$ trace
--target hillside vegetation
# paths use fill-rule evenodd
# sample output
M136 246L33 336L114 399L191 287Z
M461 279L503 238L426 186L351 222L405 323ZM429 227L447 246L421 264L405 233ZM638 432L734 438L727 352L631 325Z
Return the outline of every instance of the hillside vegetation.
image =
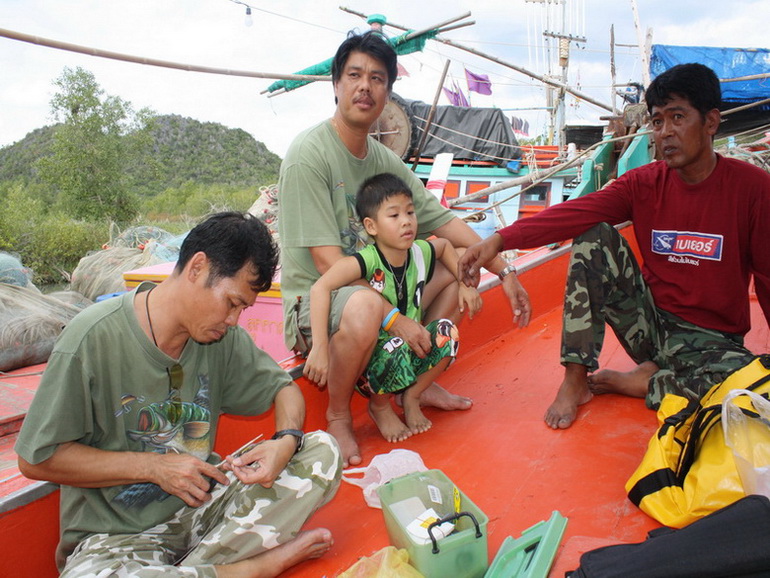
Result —
M129 102L104 94L91 73L80 68L65 71L54 83L59 89L51 101L56 124L36 129L20 141L0 149L0 251L16 254L35 274L35 284L65 282L80 258L110 242L110 232L140 225L157 226L175 235L186 231L208 213L220 210L247 210L257 198L261 187L276 184L281 159L243 130L174 115L157 115L148 110L134 112Z
M263 143L255 140L250 134L240 129L232 129L216 123L202 122L177 115L161 115L150 119L149 144L125 170L131 188L143 197L152 198L171 188L178 187L191 182L200 185L217 185L231 187L258 187L276 182L281 160L279 156L269 151ZM51 155L55 134L60 124L37 129L18 142L0 149L0 188L6 188L9 182L21 182L27 185L38 186L42 184L38 164L40 159Z

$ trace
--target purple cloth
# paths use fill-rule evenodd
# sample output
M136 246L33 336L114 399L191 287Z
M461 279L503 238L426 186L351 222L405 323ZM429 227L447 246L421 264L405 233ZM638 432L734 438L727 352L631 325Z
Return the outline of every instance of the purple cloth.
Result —
M480 94L487 95L492 95L491 83L487 75L473 73L467 69L465 69L465 73L469 91L474 91Z
M441 87L450 102L453 106L468 107L470 106L467 99L460 88L459 88L455 82L453 85L454 90L450 89L446 87Z

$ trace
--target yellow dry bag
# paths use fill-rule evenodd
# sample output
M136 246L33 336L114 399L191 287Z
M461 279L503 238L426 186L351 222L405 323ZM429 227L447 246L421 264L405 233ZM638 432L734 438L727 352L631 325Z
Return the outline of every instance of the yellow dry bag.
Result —
M665 396L658 411L659 428L650 441L642 462L625 485L630 500L646 513L666 526L680 528L742 498L745 494L732 452L725 444L721 423L722 400L729 391L736 389L748 389L767 398L770 393L770 355L760 355L749 364L729 375L723 382L716 384L698 401L671 394ZM743 396L743 401L734 403L748 404L746 411L750 411L750 401Z

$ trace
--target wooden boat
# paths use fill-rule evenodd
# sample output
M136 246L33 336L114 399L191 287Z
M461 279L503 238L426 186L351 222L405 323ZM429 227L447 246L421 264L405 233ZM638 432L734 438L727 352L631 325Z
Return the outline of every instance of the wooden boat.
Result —
M578 147L574 142L571 149L554 145L519 145L510 121L501 109L448 106L430 106L422 102L406 99L394 94L371 129L371 135L395 152L427 184L437 178L441 183L444 201L459 218L465 219L483 237L492 234L495 230L570 198L582 180L580 164L563 166L568 159L578 155ZM602 127L593 127L587 142L585 135L581 141L581 150L602 140ZM571 137L579 137L579 131L572 129ZM606 178L594 182L594 186L603 184ZM583 185L578 195L588 192Z
M460 356L440 380L450 390L474 398L474 407L467 412L426 411L433 423L432 430L395 445L383 441L367 414L363 397L353 399L354 424L365 463L397 446L419 452L428 468L442 470L488 517L488 554L490 562L507 537L514 537L558 511L569 520L550 576L563 576L563 571L578 566L579 553L607 544L641 541L658 524L633 506L624 493L624 483L637 465L655 428L655 416L640 400L611 395L599 396L581 408L577 422L567 431L552 431L541 420L560 382L561 370L558 359L562 299L569 247L542 248L522 256L516 262L523 283L530 289L535 315L529 327L520 331L512 326L510 309L495 277L487 273L482 282L484 309L475 319L462 321ZM43 577L56 575L52 555L58 538L58 490L53 484L29 482L17 473L12 447L18 427L37 384L42 365L13 372L2 377L2 436L0 440L0 560L18 576ZM335 547L321 559L305 562L284 575L291 577L332 577L390 543L381 511L367 506L359 488L343 482L337 496L310 520L308 527L324 526L333 530ZM223 416L215 449L226 454L257 433L272 433L272 415L255 418ZM299 360L291 357L283 362L304 392L308 408L306 430L323 428L326 396L300 376ZM753 331L748 335L748 346L756 352L769 350L770 334L761 318L758 303L752 300ZM628 370L632 364L615 340L609 337L600 361L602 365ZM626 237L633 238L631 225L621 228Z
M419 453L427 467L443 471L488 517L488 558L490 562L509 536L515 537L559 511L568 521L549 576L557 577L576 567L581 553L607 544L639 542L658 524L635 507L627 498L623 486L638 464L656 425L655 414L645 408L642 400L603 394L581 408L576 422L566 431L549 430L542 419L558 388L563 370L558 362L563 291L570 244L543 248L521 255L515 260L521 279L530 292L535 315L526 330L513 327L511 311L495 275L485 274L481 287L485 305L479 316L462 321L460 357L440 379L446 389L473 398L473 408L463 412L425 411L434 424L431 430L394 445L384 441L367 415L364 398L353 398L354 425L365 464L399 446ZM53 552L58 540L58 488L52 484L27 481L18 471L12 445L39 380L44 364L0 375L0 561L13 575L40 578L56 575ZM310 520L308 527L330 527L335 539L333 550L320 559L305 562L285 574L288 578L333 577L390 543L382 511L367 507L359 487L343 483L336 497ZM583 164L582 177L573 195L585 194L609 177L611 167L619 173L649 159L647 137L641 135L617 159L613 142L602 143ZM214 450L227 454L258 433L272 434L272 414L255 418L223 415ZM325 427L326 394L301 377L301 361L277 347L272 353L293 376L307 398L306 431ZM240 321L254 334L271 332L280 339L274 314L276 294L268 294L263 309ZM747 337L747 346L756 353L769 351L770 334L755 297L751 302L752 330ZM599 363L624 371L633 365L614 338L609 334ZM633 226L627 223L620 231L633 242ZM262 348L275 346L275 339L267 339Z

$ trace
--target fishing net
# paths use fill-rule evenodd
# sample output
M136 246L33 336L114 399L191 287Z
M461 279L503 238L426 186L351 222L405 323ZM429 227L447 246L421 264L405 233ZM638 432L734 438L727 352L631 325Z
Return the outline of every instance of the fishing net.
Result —
M146 244L150 241L163 242L172 238L170 233L160 228L151 226L140 226L129 228L122 232L120 232L116 225L113 223L110 230L110 241L102 248L126 247L143 249Z
M49 297L57 299L69 305L75 306L79 309L83 309L94 303L94 302L78 292L70 290L64 290L47 293Z
M0 371L7 371L21 367L45 362L49 357L55 341L67 323L90 302L81 296L78 298L79 305L70 304L52 296L42 294L35 288L22 287L7 283L0 283Z
M110 241L104 245L103 249L122 247L135 248L153 253L161 262L175 261L178 257L181 245L187 233L175 236L161 228L152 226L140 226L129 228L121 233L113 222L110 231Z
M93 252L82 258L72 274L71 289L94 301L100 296L125 291L124 272L157 264L177 260L182 242L188 233L178 236L174 236L166 231L156 227L140 226L118 233L116 228L111 229L111 238L101 251Z
M273 185L260 187L260 195L248 210L248 212L263 222L267 227L276 243L278 242L278 203L277 199L278 189L277 185Z
M22 287L28 287L32 286L31 278L33 273L31 269L24 267L17 255L0 251L0 283L4 283Z
M125 291L124 272L164 262L156 257L153 252L136 248L126 247L114 247L91 253L81 259L72 274L70 288L95 301L100 296Z

